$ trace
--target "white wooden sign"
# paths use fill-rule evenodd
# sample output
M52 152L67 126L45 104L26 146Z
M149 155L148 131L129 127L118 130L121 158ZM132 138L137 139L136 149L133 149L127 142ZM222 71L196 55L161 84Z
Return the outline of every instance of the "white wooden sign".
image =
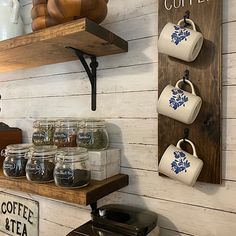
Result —
M0 231L1 231L9 235L16 236L39 236L39 203L30 199L25 198L6 193L0 191Z

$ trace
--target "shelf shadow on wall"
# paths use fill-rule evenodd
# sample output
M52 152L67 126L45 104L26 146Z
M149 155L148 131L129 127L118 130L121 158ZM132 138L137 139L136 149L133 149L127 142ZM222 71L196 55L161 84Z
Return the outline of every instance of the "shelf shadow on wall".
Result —
M110 195L104 199L99 202L105 204L111 203L124 204L132 206L141 208L147 210L154 211L158 216L158 223L157 223L160 228L160 236L165 236L167 232L172 233L176 236L182 235L182 233L178 233L178 230L174 223L164 216L158 212L158 206L155 206L155 210L152 206L153 204L148 205L148 196L145 196L145 194L140 194L145 191L143 190L135 169L132 169L132 163L128 160L133 157L127 157L125 147L123 144L123 137L124 133L123 133L121 128L116 124L108 122L107 128L108 126L108 131L112 136L111 142L111 147L120 148L121 150L121 167L123 167L121 172L129 175L129 185L117 192ZM157 236L158 229L156 227L153 231L148 234L148 236ZM129 145L129 139L126 144ZM141 154L139 158L142 158ZM151 197L150 201L153 201ZM146 160L141 160L144 161Z
M189 66L190 67L194 65L194 68L203 70L207 68L212 65L213 61L215 60L215 56L216 50L215 45L212 41L205 39L201 50L198 56L194 62L187 62L171 57L169 57L170 60L174 62L181 63L179 64L184 65L187 67Z

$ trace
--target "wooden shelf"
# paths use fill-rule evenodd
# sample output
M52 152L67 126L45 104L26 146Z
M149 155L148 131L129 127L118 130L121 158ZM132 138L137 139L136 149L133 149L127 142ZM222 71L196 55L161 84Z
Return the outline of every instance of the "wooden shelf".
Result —
M92 180L90 184L86 187L78 189L65 189L57 187L54 182L50 183L40 184L31 182L26 179L14 179L6 178L1 171L0 174L0 187L14 190L29 193L38 195L49 198L78 204L83 205L88 205L94 203L103 197L128 185L128 175L120 174L109 178L105 180L101 181Z
M29 34L2 41L0 43L0 72L3 72L16 70L69 61L78 60L78 58L74 51L67 48L69 47L77 49L86 54L94 56L102 56L120 53L128 51L128 43L116 35L88 19L84 18L78 20L48 28ZM38 184L30 182L25 179L12 179L6 178L0 171L0 187L6 187L15 190L34 194L50 198L78 204L85 205L93 204L101 198L128 185L128 175L119 174L103 181L98 181L92 180L89 186L79 189L68 190L56 187L54 183ZM96 75L94 79L96 82Z
M128 50L128 43L116 35L90 20L85 18L51 27L29 34L2 41L0 43L0 72L3 72L40 66L48 64L52 64L76 60L78 59L74 52L66 47L72 47L80 50L87 54L98 56L110 55L129 51Z

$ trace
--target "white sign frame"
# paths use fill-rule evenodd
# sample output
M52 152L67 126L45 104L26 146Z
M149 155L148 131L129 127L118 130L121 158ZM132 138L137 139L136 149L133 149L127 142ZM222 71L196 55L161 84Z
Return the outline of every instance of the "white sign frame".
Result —
M8 235L15 236L39 236L39 202L26 198L11 194L0 191L0 230Z

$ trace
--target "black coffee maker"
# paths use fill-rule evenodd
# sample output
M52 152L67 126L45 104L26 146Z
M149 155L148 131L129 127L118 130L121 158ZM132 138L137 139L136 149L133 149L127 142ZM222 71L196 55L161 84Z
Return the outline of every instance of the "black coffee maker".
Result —
M157 224L157 214L153 212L134 207L123 205L112 204L110 205L106 205L97 209L91 213L92 220L79 227L68 234L67 236L145 236L155 228Z

